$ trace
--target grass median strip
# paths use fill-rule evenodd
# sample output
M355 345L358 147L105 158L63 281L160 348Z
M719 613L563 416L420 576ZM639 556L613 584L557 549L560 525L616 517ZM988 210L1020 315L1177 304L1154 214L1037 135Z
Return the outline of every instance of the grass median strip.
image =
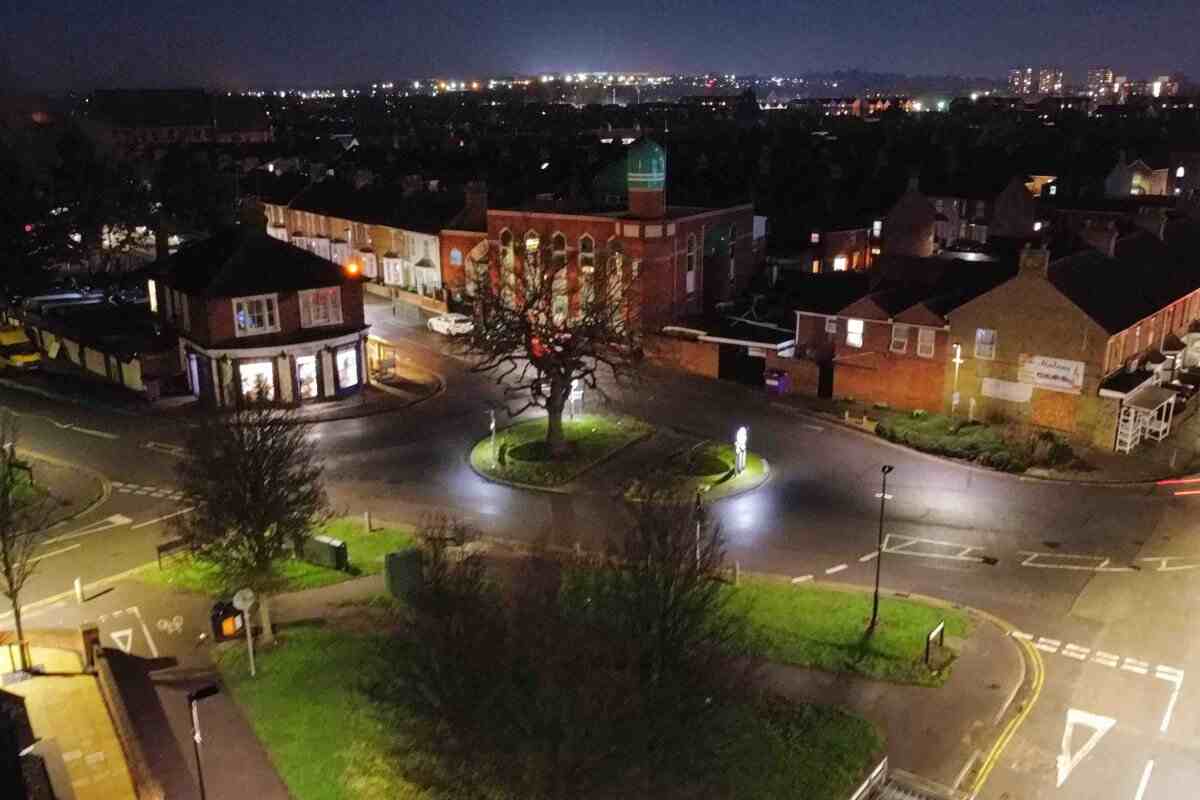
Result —
M361 576L382 573L386 553L407 549L415 544L412 526L385 527L366 532L359 518L336 518L313 532L346 542L351 570L344 572L290 557L279 566L284 585L279 591L296 591L330 585ZM185 554L164 558L162 570L153 564L143 568L136 578L143 581L218 597L239 587L225 587L217 569L212 563Z
M437 800L485 796L496 800L517 799L499 786L481 796L477 780L455 780L441 754L423 752L404 737L402 719L389 718L364 690L373 678L388 669L384 636L315 626L298 626L281 631L280 645L258 653L258 678L249 678L244 647L229 647L220 651L218 662L225 685L229 687L296 800L427 798ZM730 738L721 759L727 766L713 795L752 798L802 797L808 800L841 800L849 794L882 747L880 736L868 722L833 708L779 701L731 708L737 734Z
M966 638L971 627L967 614L959 609L941 608L902 598L881 597L878 627L869 639L863 636L871 616L872 597L869 593L826 588L809 584L795 585L758 580L745 580L733 589L735 606L742 608L758 636L763 656L770 661L837 672L852 673L885 681L939 687L949 678L950 665L943 656L938 671L929 670L924 663L926 637L939 622L945 620L947 637Z

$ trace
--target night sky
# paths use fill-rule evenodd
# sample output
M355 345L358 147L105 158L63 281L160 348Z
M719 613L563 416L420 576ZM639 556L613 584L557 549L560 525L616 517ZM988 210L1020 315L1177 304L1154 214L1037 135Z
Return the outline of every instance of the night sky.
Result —
M300 85L340 85L411 76L467 77L494 74L611 70L765 73L860 68L872 71L1000 77L1016 63L1059 64L1080 80L1088 64L1105 64L1135 79L1179 70L1200 78L1200 16L1196 0L1129 2L1069 0L928 0L918 3L859 0L790 3L783 0L502 0L458 4L441 0L277 0L271 3L221 0L11 0L0 11L0 89L87 88L98 85L141 86L218 85L242 88Z

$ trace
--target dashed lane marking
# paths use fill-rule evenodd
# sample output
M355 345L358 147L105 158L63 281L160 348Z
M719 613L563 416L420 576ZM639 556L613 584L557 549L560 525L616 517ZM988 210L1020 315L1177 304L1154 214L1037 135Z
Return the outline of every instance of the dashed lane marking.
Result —
M937 559L982 563L986 560L980 547L966 545L961 543L895 534L887 534L884 540L883 553Z
M859 558L859 562L865 563L870 561L874 559L878 556L878 551L873 551Z
M842 564L826 569L825 572L827 574L835 574L842 571L846 570L848 568L846 564Z
M1148 674L1150 666L1148 662L1126 657L1120 668L1120 669L1142 675Z
M794 577L791 581L792 584L799 584L811 581L813 580L813 576L810 574Z
M1148 760L1141 777L1135 796L1135 800L1143 800L1144 795L1148 785L1155 764L1154 760Z

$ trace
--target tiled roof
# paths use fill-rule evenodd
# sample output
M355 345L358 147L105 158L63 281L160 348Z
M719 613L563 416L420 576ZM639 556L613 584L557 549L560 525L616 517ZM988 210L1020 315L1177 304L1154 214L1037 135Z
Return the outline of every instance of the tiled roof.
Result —
M436 233L448 225L464 208L463 194L457 191L417 192L405 196L399 187L368 186L358 189L340 180L324 180L309 187L293 198L291 208L362 223L380 225L426 233Z
M224 230L183 248L159 264L159 271L173 288L187 293L218 297L230 297L342 285L349 280L338 265L316 255L270 237L262 230L245 225Z

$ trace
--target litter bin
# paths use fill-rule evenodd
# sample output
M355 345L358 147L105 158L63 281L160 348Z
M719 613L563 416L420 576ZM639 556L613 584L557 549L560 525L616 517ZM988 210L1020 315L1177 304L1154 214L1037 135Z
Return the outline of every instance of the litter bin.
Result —
M778 369L769 369L764 374L764 381L768 392L780 396L785 395L789 392L791 379L790 375L787 371Z
M243 613L234 607L230 601L219 601L213 606L210 618L211 619L214 641L225 641L238 638L244 634L243 629L245 622Z
M342 571L348 571L349 567L347 546L344 541L329 536L319 535L306 541L303 548L303 556L306 561L319 565Z

